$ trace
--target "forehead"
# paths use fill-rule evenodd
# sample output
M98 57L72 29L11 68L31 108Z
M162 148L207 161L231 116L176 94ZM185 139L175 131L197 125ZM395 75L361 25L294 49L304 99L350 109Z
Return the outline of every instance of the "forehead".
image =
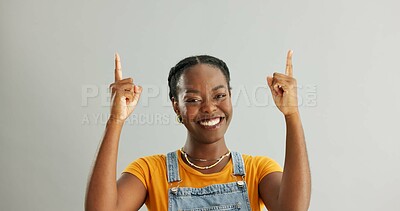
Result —
M207 64L198 64L184 71L179 80L177 86L181 89L198 89L207 88L207 87L211 89L216 86L222 85L227 86L226 78L220 69L214 66Z

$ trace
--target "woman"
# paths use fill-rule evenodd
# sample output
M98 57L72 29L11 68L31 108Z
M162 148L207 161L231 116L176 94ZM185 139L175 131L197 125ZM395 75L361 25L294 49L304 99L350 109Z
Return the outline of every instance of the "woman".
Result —
M141 158L130 164L116 183L116 167L119 137L125 121L133 111L138 101L143 88L133 84L133 78L122 79L120 59L117 53L115 59L115 82L110 85L112 92L112 103L111 112L88 185L85 206L87 210L138 210L145 202L148 210L261 210L264 203L268 210L307 210L309 205L311 184L309 167L303 131L297 104L297 90L292 68L292 51L288 51L285 74L275 73L267 78L267 83L271 90L275 104L284 115L287 129L284 173L275 161L266 157L245 155L235 152L230 152L225 142L224 136L232 117L232 111L229 70L224 62L214 57L203 55L184 59L171 69L169 76L170 98L178 121L187 128L187 138L183 148L165 155L157 155Z

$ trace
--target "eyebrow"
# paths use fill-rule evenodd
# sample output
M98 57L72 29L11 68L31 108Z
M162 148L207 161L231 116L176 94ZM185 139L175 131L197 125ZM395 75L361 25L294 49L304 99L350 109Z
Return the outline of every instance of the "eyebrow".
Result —
M214 91L222 88L226 88L225 87L224 85L220 85L215 87L211 90Z
M185 93L199 93L200 91L199 90L191 89L186 89ZM222 88L226 88L225 87L224 85L219 85L217 86L213 88L212 87L212 91L215 91Z

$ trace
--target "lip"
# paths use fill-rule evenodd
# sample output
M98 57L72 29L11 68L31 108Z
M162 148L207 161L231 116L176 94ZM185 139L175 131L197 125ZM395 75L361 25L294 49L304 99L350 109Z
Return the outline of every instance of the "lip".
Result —
M203 116L199 118L197 118L196 122L200 122L201 121L213 119L218 118L224 118L224 116L222 115L214 115L210 116L207 115Z
M204 118L196 122L201 128L208 130L215 130L219 128L220 128L220 127L224 121L225 119L225 117L221 117L215 116L217 117ZM200 121L208 119L214 119L216 118L220 118L220 120L218 124L211 126L202 125L201 126Z

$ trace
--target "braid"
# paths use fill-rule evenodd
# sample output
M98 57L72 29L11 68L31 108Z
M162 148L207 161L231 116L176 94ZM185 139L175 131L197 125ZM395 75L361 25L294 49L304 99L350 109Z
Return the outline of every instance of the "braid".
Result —
M177 84L179 80L179 79L185 70L189 69L189 68L198 64L208 64L213 66L219 69L224 74L229 90L231 89L230 84L230 75L229 70L225 62L215 57L207 55L201 55L197 56L187 57L179 62L173 67L171 69L169 73L168 79L168 83L170 91L169 92L169 97L171 101L172 99L173 98L178 99L177 94Z

